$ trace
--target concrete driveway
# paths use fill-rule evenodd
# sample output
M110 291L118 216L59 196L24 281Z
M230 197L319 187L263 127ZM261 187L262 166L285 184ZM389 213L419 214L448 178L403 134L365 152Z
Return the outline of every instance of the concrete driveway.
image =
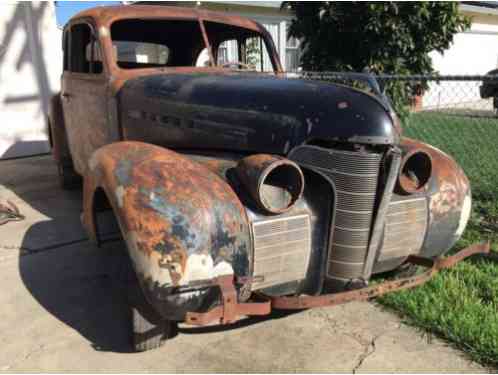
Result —
M129 319L119 279L124 257L122 244L114 241L100 248L88 242L80 224L81 191L64 192L58 188L55 165L49 156L0 162L0 201L10 199L18 205L26 220L0 225L0 317L0 372L24 371L147 372L308 372L482 372L487 371L442 342L403 324L397 316L369 303L353 303L338 307L317 309L291 314L273 314L270 318L245 320L229 328L181 328L178 336L160 349L143 353L131 353L128 343Z

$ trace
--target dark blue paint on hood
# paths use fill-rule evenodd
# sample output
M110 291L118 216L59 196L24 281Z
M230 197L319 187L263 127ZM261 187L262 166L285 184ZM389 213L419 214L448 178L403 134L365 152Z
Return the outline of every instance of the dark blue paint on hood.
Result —
M399 138L388 109L380 100L369 94L344 86L321 82L297 79L289 79L252 73L240 74L165 74L142 77L128 81L119 93L123 114L123 127L128 138L157 143L170 147L211 148L258 152L286 153L292 147L313 140L328 140L372 144L398 144ZM149 128L143 124L148 122L152 123Z

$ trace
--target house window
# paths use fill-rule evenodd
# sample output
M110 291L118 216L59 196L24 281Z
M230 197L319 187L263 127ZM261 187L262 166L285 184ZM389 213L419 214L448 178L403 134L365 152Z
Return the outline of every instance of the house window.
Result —
M286 40L286 49L285 53L286 53L285 61L286 67L286 71L293 72L297 71L299 67L299 40L294 37L288 37ZM289 24L287 24L287 35L289 35Z
M238 45L237 40L231 39L233 40L228 40L221 43L218 49L217 60L217 64L222 66L223 65L231 62L235 62L240 61L238 54Z

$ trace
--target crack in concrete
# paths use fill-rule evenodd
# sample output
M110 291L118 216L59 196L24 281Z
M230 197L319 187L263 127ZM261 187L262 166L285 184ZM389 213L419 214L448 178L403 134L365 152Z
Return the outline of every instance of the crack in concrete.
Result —
M359 356L356 364L353 368L351 372L353 373L351 374L356 374L357 372L363 364L366 359L376 351L376 340L382 336L385 332L376 336L366 345L364 345L364 351Z
M66 246L67 246L88 241L88 238L84 237L86 238L81 238L73 240L46 246L35 249L17 245L0 245L0 250L16 250L20 251L20 255L23 256L27 255L31 255L46 251L53 250Z
M328 323L327 325L329 329L332 333L336 333L339 332L339 328L343 328L338 326L337 322L332 319L323 309L316 309L315 312L316 312L318 316L320 316ZM344 333L342 330L341 331L341 333Z
M363 349L362 353L359 355L355 365L351 371L354 375L359 370L367 358L373 354L377 350L376 343L378 339L392 330L400 329L401 323L397 325L392 329L388 329L383 331L375 336L370 340L366 340L359 335L345 331L344 326L340 326L328 315L326 311L317 308L316 312L328 323L327 325L332 333L338 333L342 334L351 338L359 344Z

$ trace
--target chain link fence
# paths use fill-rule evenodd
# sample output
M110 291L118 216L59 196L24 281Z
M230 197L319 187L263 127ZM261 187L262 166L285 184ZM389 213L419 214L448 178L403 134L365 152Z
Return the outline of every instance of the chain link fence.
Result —
M409 115L403 119L405 135L428 143L451 155L462 167L471 181L474 196L491 199L498 197L498 120L496 108L498 101L494 99L498 94L498 81L495 77L479 76L380 76L378 80L381 87L394 80L405 82L407 89L411 90L409 104Z
M498 76L403 76L385 75L375 76L363 74L346 74L330 72L300 72L299 78L329 81L362 89L381 96L384 88L393 83L403 83L401 87L405 89L406 106L407 110L402 118L404 135L421 140L438 148L452 156L462 167L471 181L474 196L486 200L496 200L498 195Z

